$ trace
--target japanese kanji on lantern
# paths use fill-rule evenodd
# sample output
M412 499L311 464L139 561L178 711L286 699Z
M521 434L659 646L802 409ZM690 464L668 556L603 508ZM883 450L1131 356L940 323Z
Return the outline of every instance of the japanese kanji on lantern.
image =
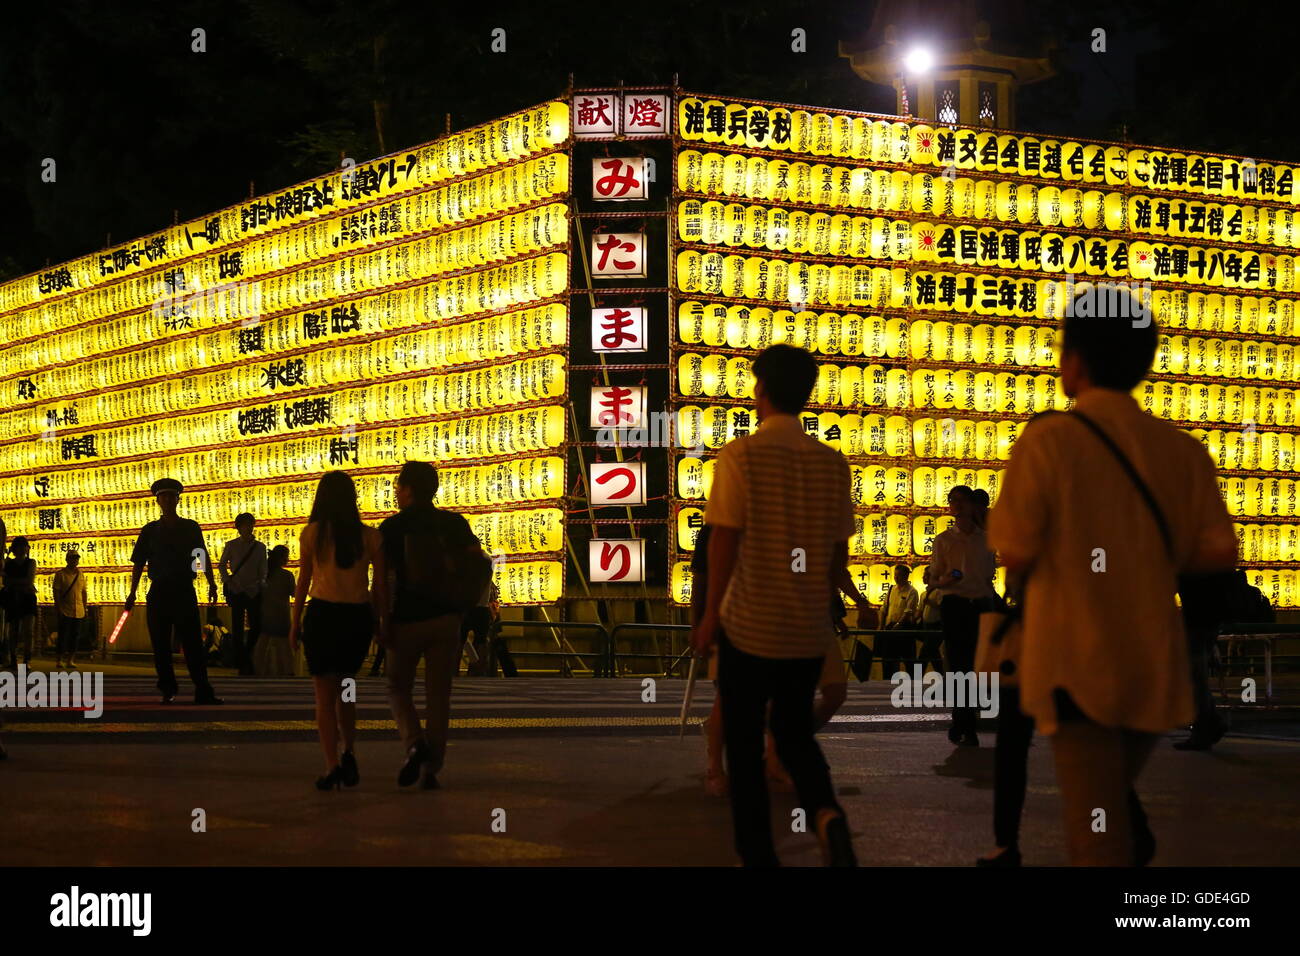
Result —
M770 344L789 343L818 355L820 376L801 422L806 432L849 456L862 529L849 545L856 579L877 600L890 579L889 564L900 560L917 568L926 561L935 535L947 525L946 489L961 483L997 494L1001 469L1024 422L1039 412L1067 407L1057 375L1057 324L1076 293L1104 282L1125 284L1162 329L1156 362L1134 397L1152 414L1175 421L1204 443L1224 475L1221 482L1253 578L1281 601L1293 600L1295 581L1297 554L1296 446L1298 267L1296 165L932 125L910 119L683 95L677 101L672 348L673 404L683 441L703 450L675 456L673 499L679 523L670 562L673 601L687 600L692 527L708 494L712 455L727 442L753 431L751 359Z
M185 513L222 530L239 511L255 513L264 541L296 548L320 472L343 467L355 475L363 513L376 518L393 510L392 476L406 459L434 461L442 469L438 503L463 511L487 549L506 560L498 582L506 604L555 601L563 583L565 414L569 338L570 108L567 102L550 102L385 158L365 163L0 287L0 510L11 533L29 534L43 575L58 567L67 549L78 548L93 600L122 601L134 534L157 510L146 491L161 473L182 478Z

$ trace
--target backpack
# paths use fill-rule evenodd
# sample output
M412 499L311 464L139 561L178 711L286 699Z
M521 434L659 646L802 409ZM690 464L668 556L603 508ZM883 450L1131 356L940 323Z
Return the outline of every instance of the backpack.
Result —
M433 528L414 528L403 535L404 580L403 589L420 604L431 604L441 613L455 612L464 613L477 606L485 590L492 582L492 562L482 550L463 545L454 546L441 531ZM478 540L471 535L474 545L478 545Z

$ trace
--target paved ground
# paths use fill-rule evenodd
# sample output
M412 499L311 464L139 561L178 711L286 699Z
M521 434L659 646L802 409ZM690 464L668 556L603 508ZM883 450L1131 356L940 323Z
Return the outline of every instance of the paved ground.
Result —
M306 680L222 679L218 688L228 701L224 707L160 706L143 671L117 667L106 680L107 710L94 722L69 712L7 711L10 760L0 766L0 818L6 822L0 865L83 864L572 864L731 865L728 806L702 793L702 741L695 725L681 741L676 730L683 682L660 680L655 703L643 702L641 681L579 679L459 680L454 691L453 734L442 791L402 792L393 779L402 755L387 715L382 680L359 680L361 787L323 795L310 786L322 767L311 730L310 688ZM953 750L932 712L897 712L888 706L888 686L852 684L849 703L822 738L864 864L964 866L990 846L992 735L979 750ZM1300 740L1230 737L1211 754L1181 753L1161 744L1139 786L1161 843L1156 863L1166 865L1294 864L1300 855ZM1049 745L1032 749L1023 842L1029 864L1064 863ZM773 810L784 860L795 865L817 863L811 836L788 832L794 794L777 794ZM712 690L701 682L692 719L706 713ZM207 833L191 831L195 809L206 811ZM504 812L505 833L492 830Z

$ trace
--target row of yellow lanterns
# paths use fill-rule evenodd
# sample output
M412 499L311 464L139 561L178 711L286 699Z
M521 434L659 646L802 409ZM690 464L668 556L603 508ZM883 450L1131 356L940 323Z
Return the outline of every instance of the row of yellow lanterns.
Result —
M85 321L85 316L108 315L137 310L187 312L198 318L238 315L260 307L260 290L248 284L272 272L309 265L354 250L490 216L567 193L569 178L567 155L553 154L474 179L400 198L379 208L317 220L242 244L236 251L218 251L186 260L183 265L124 280L113 287L96 287L14 314L18 329L37 321L36 312L49 313L43 323L54 330ZM445 272L505 259L522 251L510 246L516 232L543 235L557 230L557 212L553 204L517 217L507 216L445 232L436 238L428 264L430 273ZM183 278L166 284L174 268ZM237 255L238 271L231 265Z
M961 175L820 164L742 154L684 150L678 153L677 182L681 192L717 198L781 202L834 208L897 212L970 220L998 221L1213 241L1275 246L1282 249L1300 249L1300 216L1291 208L1189 201L1176 198L980 179Z
M851 313L802 311L687 299L678 304L677 337L682 344L761 350L773 344L784 343L828 355L887 357L974 363L1050 367L1057 365L1057 328L1047 325L1001 325L989 323L958 323ZM1155 362L1156 372L1286 380L1294 373L1294 345L1263 340L1228 340L1163 334ZM1292 336L1294 311L1288 299L1285 310L1266 319L1247 311L1242 324L1254 333L1276 337Z
M215 455L176 456L148 463L112 466L96 471L53 472L49 477L48 493L31 504L5 511L9 534L70 533L88 528L98 533L132 531L156 517L157 506L147 487L161 474L180 477L191 489L196 485L237 480L242 476L207 467L203 458L225 460L242 466L245 456L221 452ZM564 463L560 457L550 456L520 457L482 465L439 465L438 505L455 509L522 504L558 499L563 495ZM245 510L267 521L307 520L321 471L361 467L351 462L324 461L317 470L300 469L297 461L281 459L285 474L308 474L312 477L296 481L243 480L237 486L185 491L182 512L204 525L223 526ZM428 448L402 444L400 429L382 429L368 436L389 449L384 463L391 472L353 476L362 513L387 513L397 508L391 480L405 460L436 460L418 456ZM0 477L0 494L6 502L33 501L31 476ZM57 528L42 528L40 510L56 508L60 514ZM132 497L102 500L110 494L128 494Z
M709 296L783 303L802 311L810 306L852 307L879 310L939 311L994 316L1060 319L1073 298L1091 284L1066 280L1021 278L992 272L981 274L940 272L863 265L829 264L764 256L742 256L688 249L680 252L675 261L675 285L679 291Z
M408 308L387 308L380 312L381 328L394 330L431 321L452 320L477 313L512 310L539 299L554 298L568 288L568 256L559 251L432 281L424 274L409 273L418 261L402 260L402 274L408 278L421 278L425 281L409 290ZM109 334L100 326L76 330L0 354L0 376L13 376L26 371L38 373L52 364L64 362L86 362L106 351L141 345L152 340L148 330L155 332L154 340L176 335L182 330L163 330L121 319L106 323ZM294 296L320 299L359 298L382 285L359 287L353 275L330 292L318 279L335 273L322 273L314 278L308 273L293 279L305 284ZM261 320L249 320L225 326L220 333L233 339L245 333L254 337ZM394 265L401 259L388 256L395 250L379 250L372 255L389 257ZM144 325L152 322L148 316L130 316ZM334 306L319 306L315 312L328 311Z
M510 271L486 266L566 243L568 206L554 203L516 215L336 261L299 268L287 274L235 284L212 294L179 292L176 297L160 299L158 306L132 316L129 344L150 341L191 330L226 325L236 320L255 324L261 317L341 297L359 296L393 285L469 268L479 269L473 276L489 276L504 286L509 280ZM7 376L40 369L56 363L91 358L97 351L89 346L97 333L80 328L5 353L2 374ZM493 289L494 297L512 305L521 302L514 288ZM440 281L456 286L464 276ZM482 241L485 236L496 237L490 242Z
M74 429L58 429L23 443L0 446L0 471L65 464L71 454L88 458L81 444L70 453L68 442L91 442L99 462L136 455L157 455L204 445L234 445L261 436L288 436L301 429L317 433L324 429L344 429L406 420L439 413L483 411L540 399L561 397L565 389L563 356L549 355L519 362L512 376L509 364L451 376L435 375L381 382L316 395L269 394L253 405L150 421L139 421L84 434ZM464 385L490 385L472 392Z
M563 550L563 513L557 508L533 509L465 514L469 525L488 554L510 555L555 552ZM135 534L129 531L122 535L106 537L101 534L51 536L47 534L31 536L31 554L40 570L56 569L64 565L66 551L72 548L80 552L83 569L130 567ZM255 536L269 548L282 544L290 550L291 560L297 560L299 536L307 518L303 516L293 523L273 523L264 519L258 525ZM228 526L210 527L204 531L205 542L213 555L219 555L222 543L235 536Z
M678 336L681 343L761 349L781 341L820 353L898 357L908 353L909 329L924 319L772 308L765 306L691 300L678 304ZM1258 335L1275 338L1300 338L1300 319L1295 300L1163 290L1153 291L1148 305L1153 320L1162 328ZM1007 354L1006 336L1017 332L994 331L998 326L935 322L940 349L948 342L946 329L951 328L952 359L956 361L1009 361L990 356L990 347ZM1009 360L1021 364L1048 364L1047 349L1054 349L1055 329L1047 332L1024 332L1010 344L1019 346ZM870 288L872 295L889 298L892 276L866 276L866 280L884 285L884 290ZM1173 361L1199 346L1173 338ZM1044 300L1043 318L1057 318L1054 302ZM1050 280L1041 284L1043 296L1054 296ZM1291 355L1292 345L1278 344L1279 355ZM994 343L985 344L983 336L1003 336ZM1037 357L1030 360L1030 334ZM1275 343L1259 342L1260 349Z
M897 165L934 166L1040 179L1091 183L1231 198L1256 199L1290 205L1300 204L1293 182L1300 169L1287 165L1258 162L1248 158L1205 156L1175 151L1081 142L963 127L935 127L923 122L908 122L779 106L753 105L691 96L678 100L678 134L682 140L751 149L763 149L815 156L830 156Z
M158 415L187 413L210 405L280 401L302 388L368 382L380 377L425 370L436 366L422 350L390 350L391 342L365 342L312 352L284 361L253 365L155 382L147 386L105 392L78 402L76 429ZM405 380L400 386L409 392L409 405L426 415L498 408L562 395L565 389L564 356L552 354L473 369ZM0 416L0 435L9 430L13 418L26 418L30 427L24 437L58 437L64 428L48 425L49 415L59 416L60 405L55 404Z
M1300 571L1268 568L1264 569L1248 569L1246 573L1249 583L1259 588L1275 608L1292 608L1300 606ZM851 562L849 571L856 585L872 604L880 605L894 579L894 562L868 565ZM670 599L676 604L686 606L691 604L691 574L689 561L677 561L672 566L670 574ZM923 577L926 562L911 561L910 583L923 595L926 587ZM1005 570L999 567L995 574L995 587L999 593L1005 593Z
M881 365L842 365L820 362L817 382L809 401L816 405L836 405L853 409L864 407L955 409L964 412L1032 414L1050 409L1064 410L1068 405L1056 375L966 370L885 368ZM1248 427L1296 424L1297 394L1294 390L1163 381L1145 382L1133 392L1145 409L1160 418L1189 422L1220 422ZM687 352L679 355L677 366L677 393L688 398L710 397L753 398L750 357Z
M163 267L192 256L197 248L205 253L263 233L285 228L285 217L258 215L264 208L292 209L292 223L298 224L329 216L392 195L478 173L557 146L568 139L569 111L567 103L551 102L426 144L398 157L361 164L177 226L115 249L129 251L131 260L105 276L101 270L101 257L112 253L95 253L38 274L0 285L0 315L41 302L66 288L82 291L101 286L113 289L91 314L107 314L137 307L118 281L121 276ZM0 345L34 332L49 333L62 327L46 308L36 308L17 325L2 324L10 331L0 333ZM566 190L565 156L560 155L549 171L533 169L531 177L514 187L518 195L530 188L546 190L545 180L549 174ZM331 198L329 203L302 202L307 196ZM60 275L54 289L50 273L66 269L66 278ZM511 185L504 183L496 191L509 195ZM41 291L44 284L53 291Z
M409 459L436 462L532 453L558 448L564 440L564 405L545 406L391 427L317 429L311 436L251 444L243 442L161 458L154 456L132 462L88 462L76 471L58 472L61 492L72 499L133 493L157 480L162 461L176 464L167 471L192 484L215 484L230 481L263 481L327 471L334 467L383 467ZM15 501L32 501L31 486L40 475L12 476L29 489Z
M1091 276L1097 278L1128 278L1256 290L1295 291L1297 264L1294 256L1137 240L959 225L791 210L783 208L687 200L678 205L678 237L685 242L823 257L887 260Z
M424 321L429 289L424 285L391 291L315 310L281 315L260 324L262 349L248 353L240 352L239 337L224 329L188 339L165 339L128 353L105 355L50 369L35 376L39 398L51 405L34 405L23 411L0 416L0 439L25 436L44 427L48 410L61 414L60 398L104 391L163 376L179 376L209 367L256 361L264 369L289 352L383 332L396 332ZM567 341L568 311L562 303L553 303L438 326L398 335L373 348L381 348L395 357L410 354L434 368L492 360L561 346Z
M1002 472L997 469L925 466L914 468L851 464L851 492L855 506L946 508L948 490L959 485L986 490L994 503L1000 491ZM1217 481L1230 514L1248 517L1300 517L1300 483L1290 478L1264 478L1221 475ZM682 455L677 462L675 490L679 498L688 501L708 500L714 472L714 460Z
M563 592L564 562L554 560L535 560L513 561L508 560L495 565L494 579L499 591L499 602L504 605L551 604L559 600ZM129 572L88 571L84 573L88 603L92 605L121 604L130 590L131 576ZM36 585L38 598L42 603L52 603L53 574L38 572ZM200 602L206 603L206 588L201 581L197 591ZM146 585L140 588L138 601L145 605L148 589Z
M896 415L823 413L805 413L799 416L805 432L850 457L885 455L890 457L953 460L1006 460L1025 421L915 418ZM1204 444L1219 469L1227 471L1297 471L1296 434L1261 430L1249 423L1237 430L1189 428L1188 432ZM719 449L734 438L752 433L757 426L752 409L741 406L712 406L684 405L677 410L677 442L685 449Z

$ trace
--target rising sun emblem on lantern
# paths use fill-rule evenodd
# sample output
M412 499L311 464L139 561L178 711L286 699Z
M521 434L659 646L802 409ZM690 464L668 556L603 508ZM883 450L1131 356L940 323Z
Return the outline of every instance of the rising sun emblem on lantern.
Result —
M933 227L926 226L918 229L916 237L920 252L927 253L933 253L935 249L936 239L936 233Z

